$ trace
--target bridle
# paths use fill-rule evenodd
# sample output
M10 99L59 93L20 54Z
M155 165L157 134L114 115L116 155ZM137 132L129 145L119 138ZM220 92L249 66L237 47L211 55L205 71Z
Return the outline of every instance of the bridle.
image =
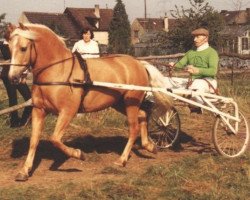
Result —
M31 40L30 38L30 51L29 62L25 65L24 65L26 68L26 70L31 71L35 65L37 60L37 51L34 40ZM33 48L35 53L34 61L32 61L32 52Z
M24 66L25 68L24 72L28 70L29 71L31 71L36 63L37 57L37 51L34 40L26 37L24 37L30 41L30 47L29 56L29 60L27 64L23 64L17 63L19 64L11 63L8 65L17 66ZM35 58L33 62L32 60L32 56L33 48L35 53ZM10 37L10 38L16 35L17 35L19 34L15 34Z

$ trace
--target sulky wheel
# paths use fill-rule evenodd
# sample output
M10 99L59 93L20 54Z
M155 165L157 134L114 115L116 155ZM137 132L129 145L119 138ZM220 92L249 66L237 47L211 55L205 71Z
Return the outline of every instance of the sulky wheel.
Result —
M154 107L153 106L148 122L148 127L149 137L157 147L157 148L162 149L168 148L175 145L177 143L178 137L180 133L180 119L177 111L174 107L166 112L162 112L160 108Z
M241 155L246 151L249 141L249 128L247 120L241 112L239 112L239 115L240 121L238 124L238 130L236 134L232 132L228 126L222 121L221 117L218 116L216 120L214 125L214 129L212 135L212 139L214 143L216 149L218 153L226 157L230 157L231 158L236 157ZM237 124L237 122L233 120L229 120L229 123L235 128Z

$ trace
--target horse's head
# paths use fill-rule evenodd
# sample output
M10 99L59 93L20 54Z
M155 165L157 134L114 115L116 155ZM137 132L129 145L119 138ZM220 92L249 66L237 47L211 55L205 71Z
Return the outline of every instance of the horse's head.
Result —
M67 48L63 39L46 26L38 24L28 24L24 25L19 23L19 27L13 29L10 35L9 45L11 52L11 62L9 74L9 77L13 82L18 83L25 77L27 76L27 71L32 69L33 73L40 70L51 64L59 61L63 59L66 54L71 56L71 51Z
M28 70L35 64L37 55L36 54L36 50L34 42L37 38L37 34L33 31L29 30L29 28L28 27L23 25L24 24L20 24L20 26L16 28L12 26L8 29L10 31L9 44L10 49L11 53L11 62L9 74L9 78L12 82L17 83L19 83L25 79L27 75Z

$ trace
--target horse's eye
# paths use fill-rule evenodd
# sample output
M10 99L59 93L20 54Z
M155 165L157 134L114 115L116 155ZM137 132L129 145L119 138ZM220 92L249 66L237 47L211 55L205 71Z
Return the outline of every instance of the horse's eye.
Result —
M25 52L27 49L27 47L22 47L20 48L22 52Z

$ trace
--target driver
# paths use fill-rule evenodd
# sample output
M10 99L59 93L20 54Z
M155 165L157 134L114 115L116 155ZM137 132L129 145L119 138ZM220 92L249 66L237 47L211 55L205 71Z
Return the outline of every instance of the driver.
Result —
M218 66L219 61L219 57L217 52L214 48L210 47L208 42L209 40L209 31L204 28L199 28L191 32L194 38L194 44L196 48L188 51L181 60L176 63L170 62L169 65L176 69L183 69L190 73L190 78L166 78L166 85L170 88L184 88L204 92L215 92L217 85L216 77ZM200 114L202 111L200 107L190 106L190 111ZM204 104L203 100L199 97L194 97L194 100L199 103Z

